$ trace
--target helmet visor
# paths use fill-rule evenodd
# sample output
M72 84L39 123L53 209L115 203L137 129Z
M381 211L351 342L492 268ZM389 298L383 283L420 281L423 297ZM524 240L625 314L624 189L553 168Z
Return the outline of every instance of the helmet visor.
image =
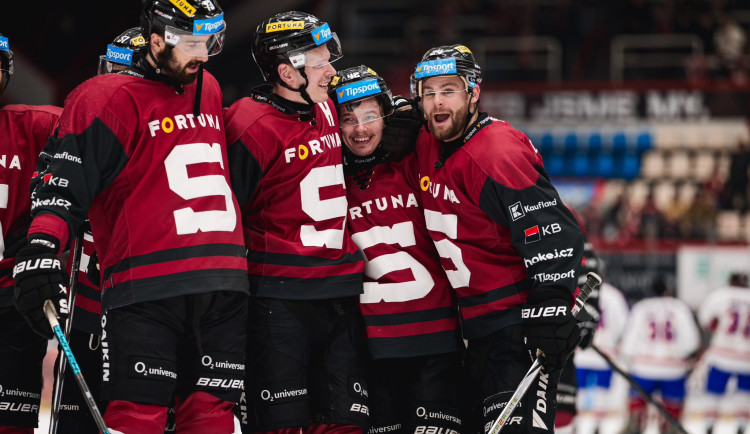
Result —
M301 69L307 66L314 68L322 68L336 61L343 57L341 45L336 33L331 33L329 37L323 42L315 46L309 46L301 49L290 51L287 55L292 65L297 69Z
M338 105L339 121L341 129L351 128L377 121L390 115L393 111L393 105L385 106L382 102L382 98L387 98L385 94L382 94ZM337 94L341 91L337 89Z
M203 57L212 56L219 53L223 49L225 33L224 30L225 27L222 20L220 30L214 33L208 34L204 33L200 34L183 30L170 26L165 26L165 42L169 45L192 57Z
M129 65L109 60L104 54L99 57L99 65L97 71L97 75L116 73L121 71L127 69Z

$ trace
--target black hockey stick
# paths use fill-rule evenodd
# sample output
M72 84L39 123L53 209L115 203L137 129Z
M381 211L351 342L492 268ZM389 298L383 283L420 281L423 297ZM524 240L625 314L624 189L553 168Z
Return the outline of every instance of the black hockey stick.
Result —
M68 301L69 315L65 323L64 330L64 338L69 339L73 320L74 306L77 288L78 275L82 253L83 239L82 235L75 238L75 247L73 251L72 266L70 276L68 295ZM63 355L63 347L58 350L58 359L57 370L55 380L53 387L52 402L52 407L50 417L49 434L56 434L59 417L59 411L61 406L62 394L64 383L64 374L66 367L66 359Z
M608 356L599 348L592 343L591 348L597 353L619 374L626 379L631 386L652 405L657 409L662 416L682 434L688 434L684 427L661 405L657 402L638 384L636 380L621 368Z
M517 406L541 371L544 363L544 354L539 350L537 350L537 356L532 365L518 386L500 414L490 428L489 434L496 434L501 431ZM573 316L576 316L583 308L587 298L596 287L601 284L602 280L595 272L589 272L585 283L581 288L572 311Z
M110 434L91 392L81 372L77 362L71 350L67 340L60 327L57 313L53 304L50 300L46 300L44 306L44 312L56 336L63 351L64 356L69 362L72 370L82 394L83 395L101 434Z

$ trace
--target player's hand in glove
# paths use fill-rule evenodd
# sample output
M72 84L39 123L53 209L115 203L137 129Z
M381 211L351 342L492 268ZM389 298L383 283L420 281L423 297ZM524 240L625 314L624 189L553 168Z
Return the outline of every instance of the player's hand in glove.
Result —
M578 348L585 349L590 347L593 342L593 338L598 325L600 314L596 308L592 305L587 303L575 317L580 331L580 339L578 343Z
M526 304L522 309L522 317L527 346L531 348L534 355L539 348L545 355L549 366L562 368L570 354L574 349L579 338L579 329L570 309L572 301L559 290L553 289L536 289L530 295Z
M66 277L63 271L61 262L56 253L56 244L46 240L32 239L29 243L18 251L13 272L13 277L15 281L14 298L14 303L18 311L26 320L35 332L49 339L53 337L51 328L43 311L44 302L48 299L52 301L61 319L65 319L68 315L67 296L67 289L64 282Z
M418 132L425 123L425 118L424 113L420 106L413 100L406 99L396 95L393 100L394 104L394 111L387 119L386 124L383 130L382 147L387 151L402 154L408 154L415 146Z

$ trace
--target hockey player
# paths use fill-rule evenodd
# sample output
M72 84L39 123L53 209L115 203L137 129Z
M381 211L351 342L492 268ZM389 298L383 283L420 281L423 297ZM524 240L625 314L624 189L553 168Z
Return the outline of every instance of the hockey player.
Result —
M31 434L37 425L42 386L42 366L47 347L47 340L32 331L27 323L13 306L13 287L12 270L16 254L25 243L30 217L29 182L35 169L39 154L49 136L53 134L62 109L54 106L31 106L18 104L5 106L0 109L0 153L2 160L0 167L0 287L0 390L0 434ZM0 96L7 85L14 71L13 56L7 37L0 35Z
M735 375L737 382L736 392L733 396L733 404L738 409L736 417L740 427L738 432L747 433L748 420L750 416L750 296L747 273L733 273L730 277L729 286L711 292L701 305L698 314L701 325L713 334L704 356L709 370L706 388L707 396L707 427L710 434L719 415L719 403L722 396L726 393L728 380Z
M508 432L554 432L555 398L559 373L576 344L580 334L571 310L582 254L583 234L578 224L546 176L540 155L525 135L504 122L478 111L482 71L467 46L456 44L432 48L425 53L413 76L413 90L422 102L429 128L421 130L417 142L420 184L427 228L442 258L447 275L458 295L464 335L468 342L468 368L476 383L477 421L487 431L532 364L532 353L540 349L546 354L546 366L504 428Z
M244 376L244 356L248 283L239 209L230 189L222 112L222 95L216 79L201 68L208 58L221 50L225 26L222 9L212 0L184 0L178 4L162 0L145 0L141 24L150 41L146 56L122 74L103 74L85 82L68 95L49 172L50 181L39 186L34 200L28 246L19 251L14 269L16 306L37 332L50 338L51 330L42 313L42 303L49 298L60 310L66 291L57 256L89 217L102 272L102 399L109 402L103 419L112 430L128 433L164 433L168 407L174 403L179 433L231 433L234 429L233 406L239 400Z
M577 350L574 357L578 389L578 403L580 408L593 410L596 424L600 424L609 415L619 410L616 406L621 400L613 395L614 391L612 387L613 371L609 364L594 350L590 347ZM621 291L606 281L599 288L599 300L600 314L593 340L593 344L608 356L614 358L619 357L619 349L620 339L624 330L629 308L626 300Z
M256 431L360 433L367 424L367 390L363 369L364 347L357 296L362 293L363 260L345 225L347 204L342 163L341 142L335 108L328 96L328 84L336 72L331 63L341 57L340 43L328 24L309 14L291 11L277 14L258 25L252 43L253 56L267 83L254 89L251 96L238 100L225 112L225 117L232 184L242 210L251 289L248 332L246 396L255 413L240 416L244 433Z
M66 268L66 274L71 275L73 253L79 240L82 244L82 252L77 278L74 313L69 340L71 348L82 371L87 374L86 381L95 399L99 398L102 372L101 351L101 285L93 238L89 225L85 223L83 233L71 246L71 252ZM97 433L98 429L86 402L76 383L72 370L68 367L65 372L61 398L56 432L62 434L68 433L73 434ZM147 43L141 27L133 27L119 34L107 47L105 54L100 56L97 75L120 72L139 61L145 53ZM39 159L36 185L42 184L48 171L47 166L55 152L45 148ZM58 365L63 354L59 352L55 365L55 381L57 382ZM58 141L50 141L48 145L54 145Z
M450 284L440 264L440 258L425 227L416 176L416 156L386 151L381 145L383 129L394 107L391 93L385 81L370 68L362 65L340 71L332 80L329 94L337 107L343 143L344 169L349 207L347 223L353 239L366 257L364 292L360 297L360 307L363 317L371 359L368 364L368 375L370 410L370 432L463 432L459 395L463 344L458 323L458 312Z
M657 282L654 286L655 297L644 299L634 304L627 319L628 326L624 331L621 344L621 353L634 380L650 395L657 391L661 393L661 400L665 409L675 420L679 421L684 403L686 378L692 363L692 359L697 353L701 344L700 330L691 310L686 303L674 297L674 290L664 282ZM629 420L626 433L641 433L647 426L647 402L639 395L632 390L629 405ZM675 429L664 420L661 424L659 433L671 433Z

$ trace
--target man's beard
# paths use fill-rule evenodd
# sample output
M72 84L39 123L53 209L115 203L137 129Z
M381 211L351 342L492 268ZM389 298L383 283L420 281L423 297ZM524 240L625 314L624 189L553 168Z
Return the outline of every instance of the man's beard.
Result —
M158 54L157 59L162 65L162 73L182 85L193 83L196 79L201 70L199 70L194 73L188 73L187 68L191 66L196 66L204 62L192 61L181 67L177 62L173 54L173 49L169 46L168 49Z
M446 129L445 126L441 126L442 130L438 130L434 124L434 117L430 117L429 122L430 130L437 140L444 141L452 140L460 136L464 131L466 126L468 114L468 105L465 105L455 112L450 112L449 117L450 123Z

